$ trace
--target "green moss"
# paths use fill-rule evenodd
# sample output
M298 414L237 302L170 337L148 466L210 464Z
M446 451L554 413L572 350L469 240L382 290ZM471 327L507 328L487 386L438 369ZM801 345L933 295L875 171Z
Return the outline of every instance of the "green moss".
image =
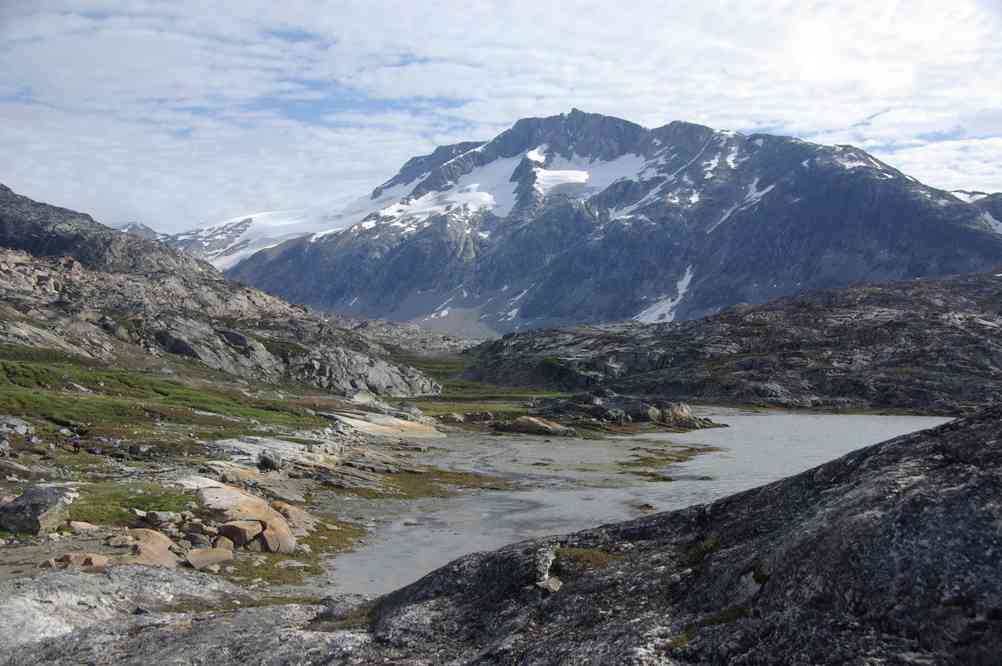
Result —
M716 613L707 616L694 623L691 627L695 629L704 627L728 624L747 618L751 616L750 610L746 607L740 606L735 606L724 609Z
M364 603L335 618L327 619L320 618L315 620L308 626L311 631L326 631L330 632L337 631L369 629L375 619L374 612L375 607L374 603Z
M297 356L305 356L309 354L310 350L298 343L288 340L265 337L254 337L259 342L266 348L268 352L283 359L287 360Z
M683 560L688 567L693 568L700 566L708 556L720 549L721 544L718 537L712 535L691 546L686 550Z
M89 522L97 525L130 526L137 520L130 510L180 512L189 510L189 505L195 500L193 495L172 490L150 483L129 483L104 482L84 485L79 488L80 497L70 505L69 514L70 520Z
M193 385L171 380L154 373L98 367L80 363L0 360L0 412L42 419L61 426L88 430L92 433L112 436L138 433L122 433L123 425L142 429L163 420L185 424L210 426L209 430L235 427L231 419L296 428L319 428L327 424L323 418L308 415L303 407L283 401L251 398L236 390L218 385ZM194 410L211 414L193 414Z
M616 561L622 559L621 555L613 554L598 548L562 547L557 549L553 566L553 573L565 577L576 575L586 572L605 568Z
M460 414L486 412L511 416L528 414L529 410L526 404L518 402L502 401L448 400L417 400L412 402L426 415L433 416L456 412Z
M753 579L755 583L761 586L766 584L770 577L766 571L763 563L757 561L753 566L752 571Z
M427 468L422 472L406 472L384 475L381 480L384 490L376 491L365 489L343 489L339 493L372 499L387 498L405 498L448 497L456 494L458 489L475 489L508 490L512 487L507 481L486 475L433 468Z

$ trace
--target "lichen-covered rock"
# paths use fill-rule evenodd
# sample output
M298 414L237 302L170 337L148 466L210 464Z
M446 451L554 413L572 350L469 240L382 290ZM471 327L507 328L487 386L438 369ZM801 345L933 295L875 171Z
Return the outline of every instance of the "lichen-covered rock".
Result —
M68 517L69 507L76 495L73 491L61 487L34 485L28 488L12 502L0 506L0 529L17 533L40 534L51 532L63 526Z

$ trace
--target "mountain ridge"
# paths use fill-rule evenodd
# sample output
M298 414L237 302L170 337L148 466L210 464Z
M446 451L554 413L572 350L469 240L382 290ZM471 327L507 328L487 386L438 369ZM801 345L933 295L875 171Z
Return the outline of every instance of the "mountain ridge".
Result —
M855 147L812 144L795 138L721 131L678 120L651 130L626 120L576 111L558 116L523 119L489 141L451 145L412 160L356 207L356 224L292 240L257 253L228 270L229 276L290 299L350 316L407 321L471 336L495 335L515 330L637 318L653 321L699 318L739 302L759 303L812 288L989 270L1002 262L1002 226L990 195L969 203L946 191L931 188Z

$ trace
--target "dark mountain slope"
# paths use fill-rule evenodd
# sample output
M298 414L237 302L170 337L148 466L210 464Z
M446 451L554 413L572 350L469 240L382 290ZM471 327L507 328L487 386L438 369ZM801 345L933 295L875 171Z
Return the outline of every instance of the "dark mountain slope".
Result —
M625 393L656 395L665 399L736 402L807 407L896 408L955 413L968 407L1002 401L1002 274L986 273L935 280L921 280L811 292L762 305L732 307L715 316L699 320L651 325L633 322L512 334L474 349L470 377L499 384L552 385L578 389L609 387Z
M480 333L633 318L648 322L698 318L739 302L759 303L806 289L989 270L1002 263L1002 226L991 212L994 197L975 199L929 187L851 146L822 146L787 137L736 134L678 121L653 130L619 119L575 111L560 116L524 119L489 142L450 146L414 161L370 196L370 207L358 203L352 227L298 238L250 257L230 270L230 276L293 300L354 315L419 321L430 326Z

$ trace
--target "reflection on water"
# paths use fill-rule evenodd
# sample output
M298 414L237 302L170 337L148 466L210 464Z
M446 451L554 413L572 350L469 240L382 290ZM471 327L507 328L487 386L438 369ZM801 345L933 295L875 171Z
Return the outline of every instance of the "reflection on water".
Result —
M584 529L639 516L641 504L653 505L658 512L710 501L800 472L861 447L949 421L932 417L854 415L826 415L782 412L748 413L731 410L708 413L716 420L732 427L675 435L647 435L643 438L720 448L668 469L675 482L650 482L610 471L600 477L576 472L566 462L576 459L604 462L620 459L635 442L627 438L582 442L546 442L540 439L452 438L440 464L475 469L522 479L541 460L559 463L558 470L536 480L539 487L521 491L478 493L443 499L381 503L383 521L363 547L336 559L330 579L330 591L378 594L391 591L464 554L491 549L529 538Z

